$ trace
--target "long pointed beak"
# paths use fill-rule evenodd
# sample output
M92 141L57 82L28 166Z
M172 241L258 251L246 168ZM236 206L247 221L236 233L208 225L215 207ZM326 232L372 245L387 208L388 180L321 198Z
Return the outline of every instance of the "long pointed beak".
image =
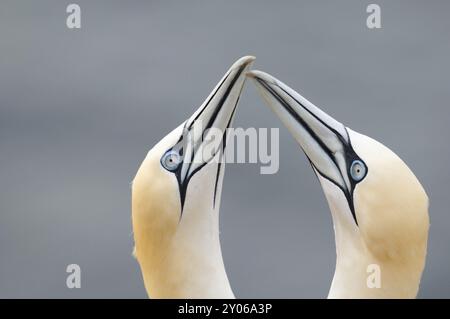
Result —
M236 61L230 68L203 103L197 110L184 124L183 133L180 140L174 148L178 148L180 154L182 154L182 163L177 173L177 177L181 188L182 203L184 203L185 190L190 178L220 152L224 152L227 136L227 130L230 126L233 120L236 109L246 78L246 74L255 58L252 56L245 56Z
M259 71L252 71L247 73L249 77L253 79L256 86L269 107L281 120L299 144L310 161L316 173L332 182L342 190L347 198L352 213L356 222L352 197L355 183L349 176L348 172L353 161L358 158L352 147L346 127L321 110L291 88L267 73Z

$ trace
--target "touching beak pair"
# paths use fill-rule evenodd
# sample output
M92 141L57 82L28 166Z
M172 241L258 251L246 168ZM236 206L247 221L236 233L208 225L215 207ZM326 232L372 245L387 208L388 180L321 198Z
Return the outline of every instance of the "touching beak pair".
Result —
M235 62L197 111L150 150L133 181L133 227L136 245L136 255L140 263L149 295L157 297L210 298L234 298L225 270L220 248L219 229L219 212L224 172L223 157L227 142L227 129L231 127L246 79L251 79L270 108L281 120L303 150L320 182L331 211L335 228L337 258L335 274L329 295L333 298L392 297L410 298L416 296L425 262L429 223L427 194L412 171L396 154L380 143L345 126L315 106L292 89L267 73L249 70L255 57L248 56ZM374 265L383 270L383 284L375 289L368 283L368 266Z
M248 56L240 59L234 64L205 102L203 106L186 122L185 129L190 129L196 121L204 126L199 130L203 133L210 128L215 127L224 131L230 126L243 84L236 85L236 81L243 81L243 73L253 80L257 88L269 107L281 120L305 152L315 172L341 189L346 198L356 224L357 223L353 200L353 192L358 181L364 178L367 173L367 169L364 163L353 150L346 127L342 124L321 110L285 84L268 74L260 71L248 71L249 67L255 58ZM358 178L352 178L346 173L353 170ZM191 145L200 145L195 143Z

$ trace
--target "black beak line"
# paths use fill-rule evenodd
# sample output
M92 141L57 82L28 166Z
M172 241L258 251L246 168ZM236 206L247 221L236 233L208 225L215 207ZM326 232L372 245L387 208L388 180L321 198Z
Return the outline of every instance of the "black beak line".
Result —
M342 180L340 183L332 178L327 173L322 171L307 152L303 150L308 159L316 175L318 174L335 185L340 188L346 198L351 214L357 226L358 224L354 206L353 195L355 187L357 183L349 176L350 166L355 159L362 161L355 152L352 146L347 129L343 125L331 118L327 119L334 121L329 124L326 120L315 113L284 87L278 83L279 81L270 82L270 84L264 79L259 76L260 71L254 71L249 74L260 86L276 100L281 107L287 111L291 118L305 130L307 134L301 137L303 140L312 139L317 144L322 152L333 162L336 172ZM319 136L311 125L316 125L316 129L319 122L328 132L326 137L334 135L341 146L343 155L345 161L344 165L340 165L336 156L332 149L327 145L323 137ZM304 110L311 115L314 120L314 123L311 119L308 123L304 116L294 109L292 105L275 90L272 86L275 86L283 92ZM343 126L339 129L344 132L344 135L335 128L330 125L337 123ZM344 174L347 174L349 185L345 181ZM339 168L345 165L345 172ZM264 74L264 77L270 77L272 76ZM269 105L272 109L277 106ZM314 155L317 155L317 151Z

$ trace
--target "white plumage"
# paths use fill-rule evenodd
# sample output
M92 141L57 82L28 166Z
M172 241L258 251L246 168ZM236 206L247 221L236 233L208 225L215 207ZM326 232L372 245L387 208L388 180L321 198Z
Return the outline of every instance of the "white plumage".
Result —
M267 104L281 120L299 144L309 159L325 193L332 215L334 224L337 256L335 273L328 298L414 298L417 294L423 269L425 264L429 224L428 209L428 198L423 188L411 170L396 154L380 143L348 128L325 113L285 84L265 72L253 71L248 74L253 80ZM374 285L369 284L372 269L379 269L379 284Z
M146 289L151 298L234 298L226 273L221 252L219 233L219 207L225 165L219 161L226 135L216 147L209 150L210 157L202 154L203 147L207 147L208 136L203 140L201 135L208 135L207 130L215 129L224 132L231 125L249 66L254 59L253 57L243 57L234 64L200 107L190 118L170 133L148 152L135 177L132 186L132 217L135 245L135 255L140 265Z

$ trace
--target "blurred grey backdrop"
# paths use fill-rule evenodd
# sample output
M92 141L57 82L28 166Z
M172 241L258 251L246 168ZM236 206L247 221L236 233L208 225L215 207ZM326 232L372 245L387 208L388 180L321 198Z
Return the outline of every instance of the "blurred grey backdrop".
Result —
M450 92L449 85L450 63L450 1L375 1L381 6L382 30L369 30L366 26L368 1L78 1L82 11L82 30L69 30L66 26L66 1L3 1L0 8L0 297L31 297L146 298L138 264L131 255L133 245L130 215L130 184L139 165L150 148L198 107L227 69L237 58L251 53L257 57L254 67L272 73L351 128L382 141L404 159L422 182L430 197L431 228L427 263L419 297L450 297L450 175L447 170L450 159ZM231 283L237 297L326 297L334 271L335 251L331 217L321 189L302 152L275 116L263 104L252 85L246 85L234 125L241 127L280 127L280 169L277 175L260 175L257 164L232 164L227 168L221 207L221 225L224 259ZM66 265L78 263L82 271L81 289L66 288Z

